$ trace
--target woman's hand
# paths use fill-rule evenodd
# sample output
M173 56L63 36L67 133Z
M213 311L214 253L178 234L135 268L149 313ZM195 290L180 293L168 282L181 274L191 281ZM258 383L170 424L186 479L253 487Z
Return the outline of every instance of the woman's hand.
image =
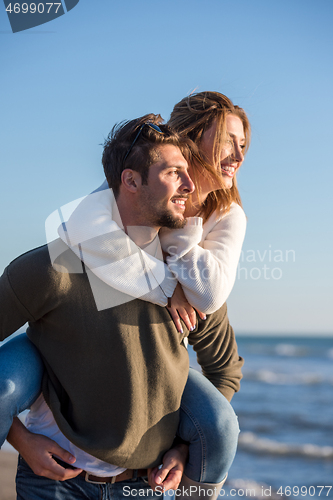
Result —
M171 298L171 307L167 307L171 315L177 329L181 333L183 333L182 324L181 326L180 317L184 322L189 331L195 330L196 323L196 310L190 305L185 296L181 285L178 283L173 294ZM206 319L206 315L200 311L197 311L198 314L201 319Z
M188 446L185 444L179 444L168 451L163 458L163 464L161 468L156 467L148 470L148 483L154 491L158 486L160 490L166 491L170 489L176 490L178 487L182 477L187 459L188 455Z

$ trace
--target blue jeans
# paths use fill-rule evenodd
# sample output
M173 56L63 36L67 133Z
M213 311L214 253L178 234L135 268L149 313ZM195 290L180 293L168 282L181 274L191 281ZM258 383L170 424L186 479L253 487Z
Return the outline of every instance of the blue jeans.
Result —
M0 448L5 440L11 426L14 417L24 410L30 407L32 403L36 400L41 391L41 384L44 367L38 351L25 334L21 334L7 342L0 348Z
M189 444L189 459L184 473L194 481L213 483L218 483L224 479L233 461L236 451L239 431L237 418L230 404L222 394L201 374L191 368L182 398L178 436ZM5 439L11 426L13 417L31 405L40 393L43 370L43 364L37 350L23 333L0 347L0 446Z
M207 378L197 371L190 368L187 382L183 393L181 405L180 420L177 435L189 444L189 458L184 473L191 479L198 482L213 483L221 482L225 477L234 459L237 447L239 430L238 421L233 409L228 401Z
M140 478L124 481L112 484L93 484L85 481L84 477L78 477L64 481L57 481L35 475L23 458L19 457L18 469L16 480L17 500L124 500L127 498L142 497L148 500L153 500L161 499L161 493L154 493L150 487L144 479Z

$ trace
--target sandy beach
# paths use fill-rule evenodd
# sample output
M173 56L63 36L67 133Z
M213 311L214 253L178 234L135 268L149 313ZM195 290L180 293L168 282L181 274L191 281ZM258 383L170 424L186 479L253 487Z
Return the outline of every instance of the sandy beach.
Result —
M16 453L0 450L0 500L16 500L15 485L15 479L17 463L17 455Z

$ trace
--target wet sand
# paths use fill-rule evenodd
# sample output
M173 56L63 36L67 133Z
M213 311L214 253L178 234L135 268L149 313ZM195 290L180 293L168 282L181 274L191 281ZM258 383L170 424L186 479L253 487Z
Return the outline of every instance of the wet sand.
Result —
M0 450L0 500L16 500L15 481L17 462L18 457L16 453Z

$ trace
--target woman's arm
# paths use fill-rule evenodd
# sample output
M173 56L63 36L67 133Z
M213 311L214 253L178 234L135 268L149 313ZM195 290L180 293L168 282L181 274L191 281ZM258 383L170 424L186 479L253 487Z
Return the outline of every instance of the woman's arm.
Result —
M176 230L161 229L160 236L163 249L169 253L167 259L168 267L163 263L161 253L157 259L158 241L154 241L143 250L122 229L119 214L114 213L117 209L112 190L104 189L91 194L82 201L66 223L59 230L60 237L86 264L99 279L116 289L131 296L163 306L167 305L167 298L173 295L178 280L182 287L189 304L202 313L212 313L224 303L234 284L239 257L245 233L246 221L244 211L236 204L232 205L229 213L219 219L216 213L202 228L202 219L198 217L190 218L184 229ZM185 319L185 323L194 323ZM187 311L184 316L190 317Z
M169 267L181 285L188 302L195 308L206 314L210 314L220 308L229 296L235 281L237 268L246 229L246 218L243 210L239 205L233 204L229 212L220 219L215 214L215 221L212 216L202 228L197 218L192 222L191 218L184 229L174 230L161 229L160 237L163 250L170 255L166 258Z
M58 230L59 236L99 279L117 290L130 296L154 303L161 306L166 306L175 289L177 282L172 273L163 261L163 257L157 233L150 228L146 227L135 228L131 227L127 228L128 234L124 231L113 194L111 189L101 189L85 197L66 222L61 225Z

